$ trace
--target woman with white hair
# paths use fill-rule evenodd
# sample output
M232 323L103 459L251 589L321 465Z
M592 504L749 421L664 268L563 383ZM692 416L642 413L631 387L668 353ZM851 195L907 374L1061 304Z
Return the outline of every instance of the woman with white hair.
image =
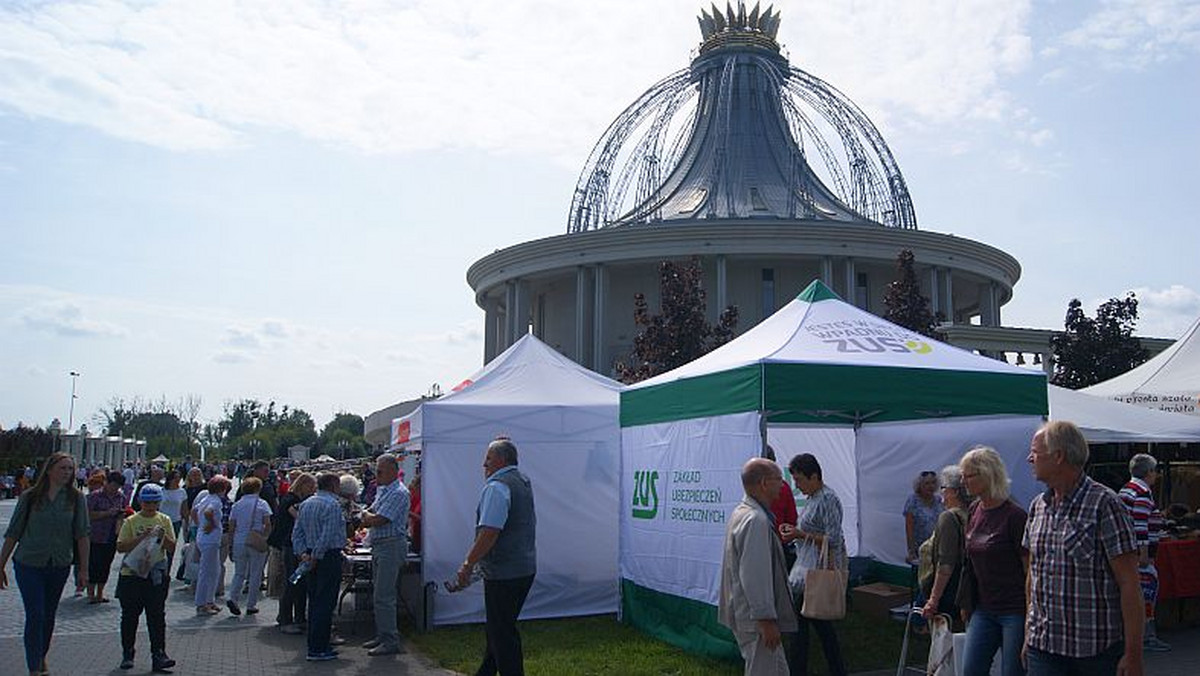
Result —
M1025 574L1029 553L1022 545L1027 515L1026 511L1010 498L1010 482L1002 459L993 448L978 445L966 453L959 464L967 492L976 499L971 506L966 531L968 564L972 569L976 583L973 590L974 606L960 608L964 621L968 621L963 670L964 676L986 676L997 650L1001 650L1001 673L1007 676L1024 674L1021 657L1024 638L1025 602Z
M905 521L905 526L908 556L907 561L915 566L919 561L918 551L921 545L931 537L943 507L938 495L938 477L936 472L928 470L919 473L912 481L913 491L907 498L902 510Z
M1171 651L1171 646L1157 637L1155 615L1159 584L1159 578L1154 559L1163 524L1162 516L1155 504L1152 489L1159 477L1156 459L1151 455L1140 453L1133 456L1129 463L1130 479L1118 493L1132 519L1139 552L1139 580L1144 602L1146 623L1144 628L1143 645L1144 650L1160 652Z
M921 592L927 599L921 613L927 620L937 614L944 614L950 617L956 631L960 631L960 614L957 602L957 593L962 573L965 530L968 516L966 510L969 500L961 470L957 465L951 465L942 469L939 475L939 488L945 509L940 515L932 537L932 554L933 570L931 575L921 580Z

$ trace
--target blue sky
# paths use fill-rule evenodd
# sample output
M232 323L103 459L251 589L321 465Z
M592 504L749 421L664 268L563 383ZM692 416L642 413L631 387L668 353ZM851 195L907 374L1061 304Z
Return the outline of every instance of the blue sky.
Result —
M225 401L247 395L302 407L323 423L341 409L361 413L462 380L482 362L481 315L463 278L470 263L497 248L565 232L565 214L582 164L608 123L647 87L687 63L699 40L694 0L589 3L448 1L34 2L0 0L0 426L66 419L72 369L80 372L76 425L114 396L172 400L198 393L204 418L217 418ZM1200 313L1196 190L1200 153L1200 2L1193 0L1058 2L808 0L783 3L780 36L792 63L837 86L864 109L887 139L913 194L920 226L993 244L1020 259L1024 274L1002 316L1008 325L1058 328L1072 296L1090 304L1135 289L1142 302L1141 333L1174 338Z

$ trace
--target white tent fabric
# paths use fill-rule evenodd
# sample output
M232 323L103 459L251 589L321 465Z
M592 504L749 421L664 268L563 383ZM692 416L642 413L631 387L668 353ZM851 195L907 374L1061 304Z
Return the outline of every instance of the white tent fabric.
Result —
M695 488L707 496L719 491L720 501L706 507L733 506L740 490L734 478L743 462L762 453L752 440L764 433L783 466L797 453L810 452L821 461L825 480L841 499L848 552L907 569L902 509L917 474L956 462L969 448L981 444L995 447L1012 475L1014 498L1026 505L1037 489L1026 461L1030 439L1046 411L1044 375L964 351L916 334L843 302L817 281L796 299L734 341L680 368L626 388L621 394L622 454L621 565L624 611L632 623L678 645L716 655L722 650L714 610L724 529L715 518L696 525L678 517L694 509ZM660 480L653 515L642 515L646 472Z
M619 453L618 400L620 384L578 366L529 334L525 336L473 377L469 386L423 405L407 419L414 433L409 441L422 448L423 570L427 583L452 579L474 538L475 510L483 483L482 460L487 444L498 435L510 436L519 450L519 467L533 483L537 518L538 573L522 616L529 618L608 613L617 610L617 515ZM440 590L434 604L433 622L438 625L483 621L482 584L452 595Z
M1124 374L1081 390L1086 394L1108 398L1127 403L1168 412L1200 416L1200 318L1196 319L1186 332L1168 348L1145 363Z
M1078 425L1089 443L1153 442L1166 443L1200 443L1200 422L1195 417L1166 412L1123 403L1080 391L1075 391L1049 385L1048 394L1051 418L1071 421Z

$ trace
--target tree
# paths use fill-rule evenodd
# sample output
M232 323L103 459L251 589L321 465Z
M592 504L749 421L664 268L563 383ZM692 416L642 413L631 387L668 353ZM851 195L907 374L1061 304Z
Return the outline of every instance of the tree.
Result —
M227 402L224 407L224 417L216 425L216 436L222 442L218 451L224 457L250 457L271 458L285 455L289 447L296 445L315 446L317 435L312 417L305 411L285 405L278 407L275 401L269 401L266 406L254 399L243 399L236 402ZM210 437L213 431L206 428L205 435Z
M1146 361L1149 355L1133 335L1138 313L1138 302L1134 293L1130 291L1125 298L1112 298L1100 305L1094 318L1088 317L1078 299L1072 299L1068 305L1064 332L1055 334L1051 339L1051 346L1056 361L1052 384L1071 389L1080 389L1109 379L1126 372Z
M660 262L660 313L651 316L644 294L635 294L634 322L643 329L635 338L633 350L628 363L618 361L616 368L619 379L626 383L633 383L670 370L687 363L731 340L738 321L737 306L728 306L720 315L717 326L710 325L706 318L705 292L702 287L702 269L698 258L694 257L687 263Z
M106 407L101 408L96 417L102 422L102 430L105 435L141 439L147 441L146 452L149 457L155 457L161 454L170 457L181 457L192 453L193 423L183 420L177 411L181 410L184 399L179 405L171 404L164 395L155 403L136 397L127 400L122 397L112 397Z
M914 268L915 257L911 250L901 250L897 259L897 278L888 285L884 301L887 311L884 318L893 323L929 337L936 337L936 327L941 318L930 311L929 301L921 292Z

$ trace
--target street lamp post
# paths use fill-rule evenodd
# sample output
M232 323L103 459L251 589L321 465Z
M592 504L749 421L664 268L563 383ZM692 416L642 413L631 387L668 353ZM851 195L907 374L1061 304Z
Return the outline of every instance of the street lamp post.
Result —
M250 443L252 454L252 462L256 460L257 450L261 445L261 441L257 439L253 439Z
M340 459L345 461L346 451L348 444L347 440L343 439L338 441L338 446L340 450Z
M72 380L71 394L69 414L69 420L67 428L68 434L73 428L73 412L75 401L77 397L76 392L76 383L77 379L81 374L78 372L73 370L68 373Z

